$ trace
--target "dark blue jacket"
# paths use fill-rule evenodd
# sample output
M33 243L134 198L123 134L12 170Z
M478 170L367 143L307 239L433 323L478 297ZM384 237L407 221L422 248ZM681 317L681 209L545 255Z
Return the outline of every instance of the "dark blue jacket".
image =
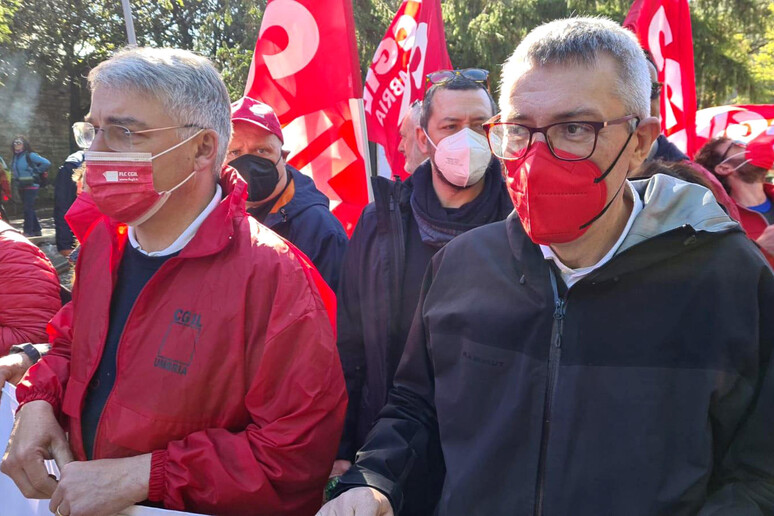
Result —
M657 149L655 154L652 159L658 159L670 162L677 162L687 160L689 159L678 147L668 140L666 136L660 134L656 141Z
M64 216L74 202L77 195L77 185L72 179L73 171L80 167L84 159L84 151L78 151L68 156L64 164L60 167L54 182L54 217L56 236L56 244L58 252L72 248L75 240L71 229L65 220Z
M317 189L312 179L290 166L286 165L294 184L295 192L293 198L275 213L271 213L261 222L272 230L298 247L314 264L331 289L335 291L338 284L340 268L348 243L347 236L340 222L330 211L328 198ZM253 215L256 210L248 210Z
M417 182L429 184L424 189L432 188L431 181L432 172L430 162L426 161L404 182L397 182L378 177L372 180L374 202L366 206L355 229L344 262L341 281L337 292L338 310L338 333L337 342L347 385L349 400L346 422L338 457L351 460L362 443L376 416L383 406L405 344L405 334L401 333L399 318L402 303L409 303L412 310L418 299L407 300L403 294L403 280L406 269L406 248L409 218L416 217L411 201L414 192L423 189ZM493 159L487 171L488 188L481 195L489 194L486 207L482 211L490 214L492 221L502 220L514 209L502 176L500 163Z
M23 189L34 188L40 187L40 175L48 171L51 165L50 161L36 153L32 152L22 152L13 156L11 164L12 177L16 179L32 177L36 182L32 185Z

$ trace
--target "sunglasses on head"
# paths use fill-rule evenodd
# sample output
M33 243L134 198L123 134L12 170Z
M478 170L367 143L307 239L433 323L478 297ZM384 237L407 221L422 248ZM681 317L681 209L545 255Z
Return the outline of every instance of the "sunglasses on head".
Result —
M444 84L453 80L460 76L477 83L486 84L487 90L489 86L488 81L489 71L484 69L474 68L466 68L468 69L452 70L441 70L430 73L426 75L426 89L433 85Z

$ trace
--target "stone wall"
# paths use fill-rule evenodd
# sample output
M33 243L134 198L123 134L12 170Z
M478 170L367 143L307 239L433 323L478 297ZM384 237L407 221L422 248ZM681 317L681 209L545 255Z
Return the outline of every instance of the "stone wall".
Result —
M28 138L35 152L50 160L52 165L48 175L52 182L59 167L75 149L71 150L70 124L68 123L69 91L66 84L51 84L32 73L24 67L20 60L10 60L13 67L4 85L0 85L0 155L10 167L11 143L15 135L22 134ZM41 193L38 206L47 205L53 197L53 187L47 187Z

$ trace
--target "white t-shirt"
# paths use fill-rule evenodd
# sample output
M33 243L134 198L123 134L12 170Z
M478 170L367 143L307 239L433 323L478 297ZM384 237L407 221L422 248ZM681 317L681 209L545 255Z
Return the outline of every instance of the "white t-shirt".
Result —
M620 247L630 230L634 221L643 208L643 204L638 194L631 183L627 180L626 182L633 196L633 205L632 210L626 225L623 230L619 238L606 255L601 258L597 263L591 266L577 269L573 269L563 264L550 247L545 245L540 245L541 250L546 260L553 260L559 270L564 281L568 288L595 270L601 267L610 261Z

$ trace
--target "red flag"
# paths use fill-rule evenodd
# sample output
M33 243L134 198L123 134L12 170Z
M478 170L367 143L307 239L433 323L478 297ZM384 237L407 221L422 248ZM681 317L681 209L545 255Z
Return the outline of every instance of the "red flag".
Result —
M400 138L399 125L412 102L423 97L425 77L427 73L441 69L451 69L451 62L448 56L441 12L440 0L404 0L376 51L366 76L364 95L365 110L369 139L383 146L393 174L405 178L404 158L397 150Z
M696 149L694 129L695 125L696 101L692 33L688 0L634 0L623 26L636 33L643 48L649 50L655 62L658 73L658 80L664 84L661 100L662 131L674 143L689 155L693 155Z
M364 138L361 101L362 91L357 53L351 0L269 0L263 17L244 95L263 101L274 109L283 127L284 140L290 153L288 163L313 178L317 187L331 199L332 210L350 235L368 198L367 167L367 148Z
M774 104L767 105L733 105L713 107L697 111L696 116L696 145L698 149L711 139L721 136L748 143L764 134L774 135Z

